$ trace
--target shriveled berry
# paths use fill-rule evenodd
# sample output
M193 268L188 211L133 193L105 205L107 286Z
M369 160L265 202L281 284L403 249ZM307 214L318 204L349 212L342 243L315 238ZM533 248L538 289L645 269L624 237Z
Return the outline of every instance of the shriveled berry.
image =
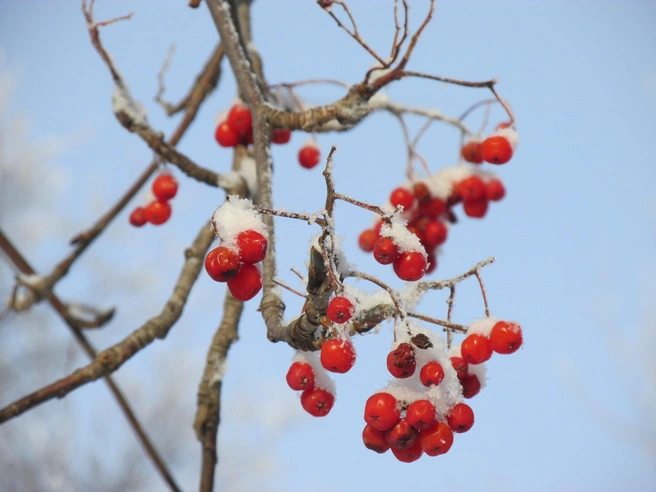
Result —
M418 182L413 185L413 192L414 196L419 204L425 203L431 198L431 194L430 190L427 185L423 182Z
M475 374L468 374L459 379L462 387L462 391L463 397L469 399L476 395L480 392L481 386L480 380L478 378Z
M390 373L395 377L401 379L407 378L413 375L416 369L415 351L411 344L407 343L402 343L397 346L397 348L389 353L387 357L387 367Z

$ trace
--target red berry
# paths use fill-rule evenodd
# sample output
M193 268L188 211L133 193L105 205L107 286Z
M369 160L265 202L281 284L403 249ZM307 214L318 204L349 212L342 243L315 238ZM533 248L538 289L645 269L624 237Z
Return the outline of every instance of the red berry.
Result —
M485 198L486 192L486 186L483 180L477 175L472 175L459 182L456 186L456 190L465 202L469 200L479 200Z
M291 130L287 129L280 128L276 128L272 131L272 135L271 139L273 143L278 144L285 144L289 142L291 138Z
M226 121L222 121L217 127L215 133L215 140L223 147L234 147L240 143L240 136Z
M437 456L447 453L450 449L454 440L453 432L449 426L444 422L437 422L430 428L420 432L418 441L423 451L430 456Z
M423 254L419 252L405 252L399 254L398 258L394 261L393 266L395 272L400 279L406 281L417 281L423 277L427 267L427 261Z
M415 199L411 191L407 189L402 187L398 187L392 191L389 200L393 207L396 208L399 206L403 207L405 211L410 210L413 204Z
M298 391L310 390L314 388L314 372L311 366L306 363L297 361L292 364L286 376L287 383L291 389Z
M444 371L441 365L436 361L430 361L423 366L420 372L420 379L423 385L428 387L432 386L436 386L440 384L444 377Z
M372 252L375 244L378 238L378 233L371 229L369 229L364 231L360 234L358 242L361 249L366 252Z
M468 399L471 398L479 393L481 388L481 384L478 378L475 374L468 374L459 379L462 387L462 391L463 397Z
M490 201L499 201L505 197L506 191L504 186L502 182L498 179L492 179L486 183L486 198Z
M434 248L442 244L446 241L448 232L446 226L442 222L433 220L428 223L424 231L424 240L426 245L430 248Z
M339 324L348 322L353 315L355 310L351 301L344 297L338 296L332 299L329 303L326 312L326 316L332 321Z
M492 345L489 338L480 334L473 334L466 337L463 341L461 347L461 353L464 360L470 364L480 364L490 359L492 355Z
M236 252L223 246L219 246L208 253L205 259L205 268L209 276L214 280L218 282L226 282L234 278L240 270L241 264L239 261L239 257Z
M252 118L250 110L246 104L242 103L237 103L232 106L228 113L226 121L234 131L240 135L243 135L252 129Z
M242 263L242 266L236 276L227 282L228 287L232 295L238 300L245 301L252 299L262 289L262 278L260 270L252 264Z
M265 258L267 251L268 243L267 238L257 231L251 230L247 230L242 232L238 235L236 240L240 253L240 258L244 263L253 264L260 262Z
M152 191L156 198L162 201L168 201L175 197L178 189L178 182L171 174L163 173L157 176L152 185Z
M431 194L430 190L426 184L422 182L420 182L413 185L413 194L417 201L417 202L421 204L427 202L431 198Z
M498 130L499 130L512 127L512 123L509 121L505 122L501 122L497 125L495 129Z
M374 245L373 252L374 258L380 263L384 265L390 264L395 261L399 254L398 248L394 242L390 237L379 237Z
M144 225L147 221L145 213L145 209L142 207L138 207L133 210L129 218L130 224L136 227L140 227Z
M466 403L457 403L451 410L447 417L447 422L449 426L454 432L461 433L467 432L474 424L474 414L472 409Z
M160 225L168 221L171 215L172 211L170 204L168 202L157 200L151 202L145 207L144 212L147 221L155 225Z
M380 430L374 428L369 425L366 425L362 432L362 436L365 447L376 452L380 454L384 453L391 448L390 447L385 440L384 432Z
M316 388L304 390L301 396L301 405L307 412L316 417L322 417L328 415L334 404L334 396L329 392L323 389Z
M493 351L502 354L511 354L518 350L523 341L522 332L520 325L515 323L504 321L499 321L493 327L490 334L490 339Z
M406 410L406 419L414 428L421 431L430 428L435 422L435 409L432 403L427 400L418 400L411 403Z
M481 218L485 216L487 212L488 206L488 201L485 195L482 199L476 200L470 200L464 201L463 206L464 211L467 216L474 218Z
M410 343L401 343L397 348L389 353L387 357L387 367L390 373L395 377L401 379L407 378L413 375L416 369L415 351Z
M320 150L317 146L313 145L306 145L299 150L298 157L299 162L302 167L309 169L315 167L319 163L320 159Z
M426 274L429 274L433 272L437 267L437 259L434 253L430 253L429 255L428 253L428 260Z
M507 138L501 135L494 135L486 138L482 145L482 149L483 159L487 162L498 165L507 163L511 158L513 154L513 149Z
M480 141L469 141L463 146L461 150L461 154L465 161L472 163L479 164L483 162L482 146Z
M347 373L353 366L356 359L356 354L353 346L350 341L334 338L326 341L322 346L320 358L322 366L329 371L337 373Z
M392 448L401 449L406 449L414 445L417 440L419 433L416 429L409 424L406 418L400 418L392 427L385 432L385 440Z
M420 210L422 214L430 219L436 219L444 213L446 209L446 202L440 198L433 197L426 202L420 205Z
M377 430L384 431L392 427L400 419L400 411L398 407L396 398L388 393L380 392L369 397L365 405L364 418L367 424Z
M408 463L413 462L419 459L423 453L423 452L419 443L417 439L414 445L408 448L402 450L398 449L392 447L391 449L393 454L399 461Z
M468 363L461 357L451 357L450 359L452 366L456 372L457 377L460 379L468 374Z

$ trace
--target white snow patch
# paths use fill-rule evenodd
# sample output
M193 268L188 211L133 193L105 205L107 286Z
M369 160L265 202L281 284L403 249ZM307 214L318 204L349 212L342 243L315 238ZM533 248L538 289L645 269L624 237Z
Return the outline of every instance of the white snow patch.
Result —
M120 84L116 83L112 98L112 109L115 114L125 113L133 122L135 124L141 126L148 126L147 116L147 112L144 106L140 103L134 100L131 95L128 86L124 83Z
M222 205L217 208L213 215L212 220L216 231L224 246L230 249L236 249L236 238L242 232L248 230L253 230L268 238L267 227L261 219L260 215L253 207L252 202L248 199L242 199L235 195L230 195Z

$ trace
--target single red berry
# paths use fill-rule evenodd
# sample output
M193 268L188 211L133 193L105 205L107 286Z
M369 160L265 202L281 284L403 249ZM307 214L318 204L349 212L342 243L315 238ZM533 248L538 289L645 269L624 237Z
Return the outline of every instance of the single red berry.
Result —
M486 186L483 180L477 175L472 175L459 182L456 186L456 190L465 202L471 200L479 200L485 198L486 192Z
M436 456L444 454L448 452L452 446L454 439L453 432L449 426L444 422L437 422L430 428L420 432L418 441L423 451L429 456Z
M320 149L315 145L307 145L302 147L299 151L298 155L298 159L301 166L308 169L315 167L319 163L320 159Z
M451 363L453 368L456 372L457 377L460 379L468 374L468 363L461 357L454 356L450 358Z
M301 396L301 404L304 410L316 417L322 417L328 415L334 404L334 396L329 392L323 389L317 388L304 390Z
M507 138L501 135L494 135L486 138L482 145L482 149L483 159L487 162L498 165L507 163L511 158L513 154L513 149Z
M355 349L350 341L335 338L331 338L324 343L321 349L320 361L322 365L326 370L337 373L347 373L353 366L356 359Z
M298 391L310 390L314 388L314 372L311 366L306 363L297 361L292 364L286 376L287 383L291 389Z
M474 425L474 414L472 409L466 403L457 403L451 410L447 417L447 423L453 432L462 433L466 432Z
M326 315L332 322L340 324L345 323L351 319L355 311L354 307L350 300L344 297L336 296L329 303L326 311Z
M253 264L260 262L265 258L267 252L268 242L267 238L257 231L251 230L247 230L242 232L237 236L236 240L240 253L240 258L244 263Z
M413 375L416 369L415 351L411 344L407 343L400 343L397 348L389 353L387 357L387 367L390 373L395 377L401 379L407 378Z
M367 424L377 430L384 431L392 427L400 419L400 411L398 407L396 398L389 393L379 392L369 397L365 405L364 418Z
M431 193L429 188L426 184L422 182L418 182L413 185L413 194L419 204L426 203L431 197Z
M463 206L464 211L467 216L474 218L482 218L486 215L488 207L488 201L485 195L482 199L476 200L470 200L464 201Z
M374 245L373 252L374 258L380 263L384 265L390 264L395 261L399 254L398 248L394 242L390 237L385 236L378 238Z
M394 455L399 461L408 463L413 462L419 459L423 453L423 452L419 443L417 439L414 445L408 448L402 450L398 449L392 447L391 450Z
M271 139L273 143L278 144L285 144L289 142L291 138L291 130L287 129L280 128L276 128L272 131L272 135Z
M521 328L519 324L505 321L499 321L493 327L490 334L490 339L493 351L502 354L511 354L518 350L522 344L523 338Z
M435 422L435 409L432 403L427 400L416 400L410 404L406 410L406 419L414 428L421 431L430 428Z
M405 252L399 254L398 258L394 261L393 266L395 272L400 279L406 281L417 281L423 277L427 267L427 260L423 254L419 252Z
M170 173L162 173L157 176L153 182L152 187L152 191L156 198L162 201L168 201L175 197L178 189L178 182Z
M391 448L390 447L385 440L384 431L379 430L374 428L369 425L366 425L362 432L362 436L365 447L376 452L380 454L384 453Z
M480 364L490 359L492 355L492 345L489 338L480 334L471 334L464 339L461 345L461 351L462 357L468 364Z
M425 228L424 233L424 240L426 245L430 248L434 248L442 244L446 241L447 237L448 231L445 225L440 221L433 220L428 223Z
M429 253L428 256L426 274L430 274L431 273L436 269L438 264L437 261L436 255L433 253Z
M414 445L417 439L419 434L418 430L411 426L408 422L406 418L400 418L392 427L385 432L385 440L392 448L401 449L406 449Z
M205 268L209 276L214 280L218 282L226 282L235 277L240 270L241 266L238 256L236 252L223 246L219 246L208 253L205 259Z
M222 121L217 127L215 131L215 139L220 146L225 147L233 147L237 146L240 142L240 136L226 121Z
M433 386L439 385L444 378L444 371L441 365L436 361L430 361L423 366L420 372L420 379L423 385L428 387Z
M147 221L144 207L136 207L131 214L129 218L130 224L136 227L140 227L144 225Z
M252 129L252 116L249 107L243 103L237 103L232 106L228 113L226 121L234 131L240 135L244 135L247 131Z
M440 198L436 197L433 197L420 205L420 210L423 215L430 219L436 219L444 213L446 209L446 202Z
M492 179L486 183L486 198L490 201L499 201L505 197L506 191L504 186L502 182L498 179Z
M372 252L375 244L378 238L378 233L372 229L368 229L363 231L360 235L358 241L360 247L363 251L368 252Z
M461 150L461 154L464 160L471 163L479 164L483 163L482 146L480 141L469 141L463 146Z
M262 289L262 278L260 270L252 264L242 263L241 267L236 276L227 282L228 287L232 295L238 300L245 301L252 299Z
M458 379L462 387L462 391L463 397L469 399L478 394L481 388L481 384L478 378L475 374L468 374Z
M398 187L392 191L389 199L391 204L395 208L401 205L406 212L411 209L414 202L415 198L413 194L410 190L402 187Z
M145 207L144 212L147 221L155 225L160 225L168 221L171 216L172 212L171 206L168 202L157 200L151 202Z

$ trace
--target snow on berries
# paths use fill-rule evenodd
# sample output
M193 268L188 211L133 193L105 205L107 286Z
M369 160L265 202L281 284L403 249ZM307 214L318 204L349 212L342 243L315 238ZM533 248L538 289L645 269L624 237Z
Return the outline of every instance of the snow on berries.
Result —
M221 241L220 245L209 252L205 260L205 268L210 278L218 282L226 282L231 294L237 299L243 301L249 300L259 293L262 287L262 275L259 263L265 258L268 248L267 229L258 212L254 209L251 201L234 196L229 196L224 204L217 208L212 217L213 228Z
M141 227L147 223L155 225L161 225L167 222L170 218L172 214L172 209L169 202L176 196L178 188L178 182L170 172L164 171L159 173L153 182L151 188L152 194L147 204L142 207L136 207L132 212L129 218L130 224L136 227Z

